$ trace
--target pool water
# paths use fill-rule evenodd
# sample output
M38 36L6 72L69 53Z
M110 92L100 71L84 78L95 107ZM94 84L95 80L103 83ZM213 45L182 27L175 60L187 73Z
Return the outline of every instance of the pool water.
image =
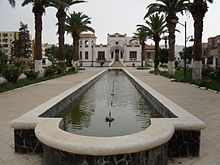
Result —
M60 114L63 118L62 129L68 132L81 135L90 136L94 136L107 137L127 135L144 130L150 125L150 118L155 117L160 117L159 113L145 100L122 71L107 71L101 78L80 97L68 108ZM111 111L111 117L115 119L111 122L107 122L105 119L109 114Z

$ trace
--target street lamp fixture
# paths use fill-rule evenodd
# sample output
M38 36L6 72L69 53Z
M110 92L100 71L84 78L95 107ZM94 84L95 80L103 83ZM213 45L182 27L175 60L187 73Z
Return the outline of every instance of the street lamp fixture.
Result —
M177 21L179 20L173 19L172 21L173 23L177 23L184 27L185 31L185 39L184 50L185 48L184 54L184 58L183 56L184 60L184 80L186 83L186 68L187 70L186 65L186 48L187 44L186 46L188 39L189 41L193 41L195 40L191 37L193 36L191 36L187 38L187 24L186 20L184 24L181 23Z
M94 46L94 42L92 40L92 46L91 44L92 52L92 65L91 65L93 68L93 54L94 54L93 50Z
M183 56L184 60L184 80L186 83L186 51L187 37L187 24L186 20L184 24L183 24L179 22L176 22L179 24L184 27L185 31L185 39L184 50L185 48L184 53L184 58Z

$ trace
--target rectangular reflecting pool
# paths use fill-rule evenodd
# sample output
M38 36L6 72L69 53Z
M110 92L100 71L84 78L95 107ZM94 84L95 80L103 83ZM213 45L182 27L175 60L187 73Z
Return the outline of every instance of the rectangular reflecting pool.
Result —
M74 103L56 117L63 117L61 128L66 131L76 134L88 136L95 136L106 137L127 135L145 130L150 124L150 118L155 117L161 117L157 111L146 101L123 72L119 70L112 71L108 71L92 86L77 99ZM108 120L110 114L113 121Z
M125 69L118 70L113 72L106 69L87 79L81 82L77 85L40 105L29 112L12 121L11 125L14 129L14 143L15 152L22 153L39 153L43 152L43 165L61 165L86 164L91 165L104 164L104 162L111 164L160 165L167 165L168 158L181 157L192 157L199 156L200 144L200 137L201 129L205 128L206 124L152 88ZM150 103L148 105L147 99Z

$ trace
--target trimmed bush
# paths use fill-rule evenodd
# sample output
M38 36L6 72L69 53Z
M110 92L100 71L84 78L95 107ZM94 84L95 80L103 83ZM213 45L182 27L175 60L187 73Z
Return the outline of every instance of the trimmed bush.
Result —
M58 67L54 65L50 65L52 66L48 66L45 70L45 76L51 76L57 74L58 70Z
M68 68L67 72L72 72L76 71L75 67L72 67Z
M57 74L64 74L66 72L66 68L65 67L57 66Z
M214 72L214 68L211 67L207 65L203 67L202 70L202 76L204 77L208 76Z
M18 82L17 81L22 72L21 67L20 69L19 65L11 64L10 65L6 65L8 66L4 69L3 73L3 77L9 82L13 82L12 83Z
M37 74L34 70L30 69L32 70L26 70L25 73L26 76L28 77L26 78L32 80L37 79L38 73Z

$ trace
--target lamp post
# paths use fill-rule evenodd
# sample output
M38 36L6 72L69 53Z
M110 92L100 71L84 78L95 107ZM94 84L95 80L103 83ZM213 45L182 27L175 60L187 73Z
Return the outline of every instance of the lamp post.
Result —
M91 46L92 48L92 65L91 65L93 68L93 50L94 44L93 41Z
M186 20L184 25L185 29L185 43L184 48L185 46L184 57L184 80L186 83L186 51L187 37L187 25Z
M176 22L179 24L183 26L185 30L185 38L184 51L184 58L183 56L184 62L184 80L186 83L186 51L187 37L187 23L185 20L185 24L183 24L179 22Z

